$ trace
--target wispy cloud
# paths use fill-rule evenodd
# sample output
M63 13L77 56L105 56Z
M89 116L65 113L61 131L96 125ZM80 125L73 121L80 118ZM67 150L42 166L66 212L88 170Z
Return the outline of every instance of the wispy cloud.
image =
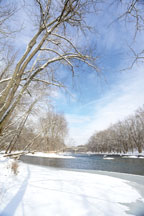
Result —
M137 66L132 70L122 74L119 83L113 86L113 88L104 95L98 100L92 101L82 106L77 110L77 114L67 114L66 117L69 124L70 132L69 130L70 136L76 141L74 142L78 145L86 143L90 136L96 131L102 130L106 128L117 121L122 120L133 113L138 107L144 104L144 75L143 67ZM92 111L84 115L83 116L83 111L89 110L90 106Z

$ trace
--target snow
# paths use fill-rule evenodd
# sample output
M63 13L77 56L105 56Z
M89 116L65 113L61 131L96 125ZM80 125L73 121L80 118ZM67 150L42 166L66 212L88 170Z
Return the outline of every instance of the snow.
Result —
M130 155L126 156L121 157L123 158L138 158L138 156L133 155Z
M126 156L122 156L122 158L134 158L132 159L136 158L140 159L138 158L143 159L144 159L144 156L138 156L132 155L128 155Z
M98 154L100 155L103 154L101 155L105 154L105 156L110 155L108 156L113 155L119 155L124 156L122 155L129 156L141 156L139 155L144 156L144 150L140 153L136 150L132 151L134 152L129 151L126 153L122 153L118 152L120 153L114 152L109 153L111 152L100 153L102 152L90 152L90 151L86 153L90 155L93 154Z
M104 175L83 172L79 172L54 168L30 165L19 162L18 175L14 175L11 171L10 167L13 160L11 160L0 158L0 216L48 216L97 216L115 216L136 215L135 213L131 213L129 208L131 203L142 202L144 205L144 198L135 187L131 186L130 182L122 179Z
M48 153L38 152L33 153L35 154L30 153L26 155L35 156L41 157L56 158L74 158L76 157L63 153Z

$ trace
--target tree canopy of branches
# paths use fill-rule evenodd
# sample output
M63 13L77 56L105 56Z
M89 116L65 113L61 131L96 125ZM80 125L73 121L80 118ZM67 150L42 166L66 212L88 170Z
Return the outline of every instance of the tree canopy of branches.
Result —
M83 17L89 12L91 2L94 5L98 1L88 0L63 0L57 1L53 0L51 1L39 0L35 0L35 7L37 7L37 19L39 23L38 27L22 55L17 57L12 65L12 69L11 73L7 76L3 78L3 71L0 76L1 76L0 85L4 85L0 93L0 134L8 123L12 114L16 107L20 102L24 94L28 91L28 87L29 87L35 82L41 82L49 86L63 87L63 84L59 82L58 76L55 75L53 68L53 66L57 64L62 65L67 67L67 70L71 70L74 76L74 67L75 63L82 62L93 68L97 70L96 65L92 63L92 58L89 56L81 52L73 42L70 37L71 32L73 31L89 29L88 28L85 22L87 20ZM9 13L8 16L9 19Z
M126 27L127 31L131 30L131 36L132 34L131 40L127 41L127 44L129 48L131 55L132 59L129 67L125 69L132 69L132 68L135 64L135 63L139 62L143 63L144 57L144 48L142 45L143 42L142 42L140 47L136 45L142 35L144 31L144 1L140 0L130 0L126 1L122 0L117 0L119 1L114 1L117 2L119 6L120 4L121 11L119 16L117 16L116 21L118 21L123 22Z
M8 24L7 21L8 20L13 16L16 10L16 6L15 8L14 4L11 4L7 2L5 2L2 0L0 0L0 38L9 36L12 32L11 29L10 29Z

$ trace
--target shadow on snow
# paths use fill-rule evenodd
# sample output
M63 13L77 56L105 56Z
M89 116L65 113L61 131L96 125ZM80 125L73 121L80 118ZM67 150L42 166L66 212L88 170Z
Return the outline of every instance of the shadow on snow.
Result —
M20 203L24 195L27 188L29 177L30 179L30 171L28 167L27 168L27 175L21 186L16 194L11 200L8 204L3 210L0 214L0 216L12 216L14 215L16 210Z

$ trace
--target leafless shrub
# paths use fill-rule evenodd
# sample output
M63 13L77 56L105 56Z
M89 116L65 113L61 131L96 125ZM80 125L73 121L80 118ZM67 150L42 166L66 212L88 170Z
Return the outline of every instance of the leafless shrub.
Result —
M18 173L18 166L19 166L17 161L16 160L12 162L11 165L11 170L14 174L15 175L19 174Z

